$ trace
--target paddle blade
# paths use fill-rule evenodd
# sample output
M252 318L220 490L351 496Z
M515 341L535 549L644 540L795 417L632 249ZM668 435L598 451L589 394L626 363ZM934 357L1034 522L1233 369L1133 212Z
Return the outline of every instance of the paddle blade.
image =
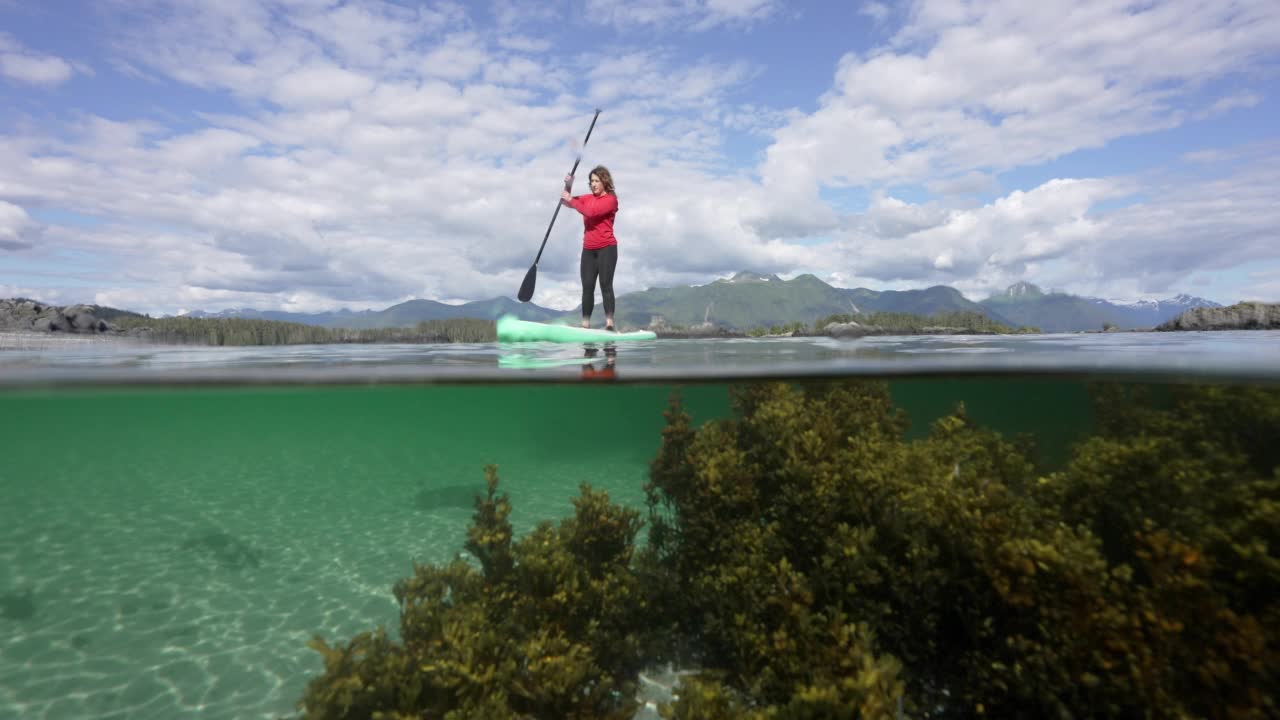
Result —
M521 302L527 302L532 298L536 282L537 264L535 263L528 271L523 281L518 294L518 300Z

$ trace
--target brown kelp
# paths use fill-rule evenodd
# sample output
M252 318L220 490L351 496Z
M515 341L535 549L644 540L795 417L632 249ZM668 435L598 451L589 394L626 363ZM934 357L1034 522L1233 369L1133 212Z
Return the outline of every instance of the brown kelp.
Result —
M431 717L470 718L628 718L635 710L636 679L652 649L647 646L646 609L638 575L631 568L636 533L641 527L640 513L609 503L607 495L583 485L572 516L555 525L545 521L521 540L513 540L508 497L497 493L497 468L489 466L486 495L479 499L465 546L479 567L459 559L444 567L418 565L413 576L396 583L395 594L401 606L400 642L392 642L381 628L335 648L316 637L311 645L325 657L325 674L310 683L302 702L309 718Z
M642 516L584 485L571 517L514 540L494 468L467 535L473 562L418 568L395 588L401 603L401 642L370 632L336 648L315 640L327 667L302 698L309 717L402 717L623 718L634 714L635 678L644 666L670 662L700 671L686 677L664 715L677 718L977 717L1274 717L1278 669L1280 506L1280 390L1265 387L1097 385L1096 434L1080 443L1066 466L1046 474L1035 466L1025 438L1012 442L974 422L960 405L919 440L905 440L908 423L881 382L750 383L733 389L733 416L694 427L674 394L648 484L648 543L635 547Z

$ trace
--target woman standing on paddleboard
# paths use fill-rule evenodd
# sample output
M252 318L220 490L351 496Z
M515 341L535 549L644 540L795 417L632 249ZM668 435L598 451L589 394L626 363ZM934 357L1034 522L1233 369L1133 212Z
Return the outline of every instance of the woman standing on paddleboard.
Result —
M605 330L615 330L614 322L615 300L613 289L613 278L617 260L617 243L612 229L618 206L612 178L607 168L598 165L589 175L591 194L573 197L567 189L562 192L561 203L576 210L583 216L584 224L583 247L580 264L580 271L583 289L582 300L582 327L589 328L594 305L596 279L600 284L606 318ZM565 178L566 187L572 183L572 174Z

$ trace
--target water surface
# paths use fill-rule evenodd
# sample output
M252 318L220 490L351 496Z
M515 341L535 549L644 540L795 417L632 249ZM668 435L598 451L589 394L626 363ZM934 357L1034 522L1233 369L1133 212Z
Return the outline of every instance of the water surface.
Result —
M678 389L696 423L729 414L729 380L822 376L883 378L912 421L911 438L962 401L972 418L1006 435L1034 435L1046 471L1062 463L1094 423L1088 383L1109 377L1135 382L1277 382L1280 332L989 336L680 340L604 345L377 345L216 348L80 342L0 352L0 718L269 718L287 715L322 662L304 643L316 633L335 643L382 624L394 629L398 613L391 587L418 562L442 563L460 552L485 464L497 463L518 534L566 514L581 482L607 490L615 501L641 508L648 464L658 447L668 397Z

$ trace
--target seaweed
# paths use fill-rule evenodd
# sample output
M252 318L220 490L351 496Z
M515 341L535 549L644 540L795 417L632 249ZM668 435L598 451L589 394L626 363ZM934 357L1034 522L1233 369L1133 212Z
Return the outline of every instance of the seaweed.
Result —
M485 495L477 499L465 549L478 560L479 568L459 557L443 567L415 565L415 574L398 582L393 590L400 605L400 642L390 641L383 627L333 647L317 636L310 645L324 657L325 674L309 683L300 705L308 718L436 717L479 718L533 717L560 718L628 718L634 713L637 678L645 656L645 594L631 566L640 513L610 503L607 495L582 484L573 515L556 525L544 521L520 541L513 540L508 497L498 493L497 466L487 466Z
M443 566L418 566L394 587L400 606L400 642L380 628L334 646L313 639L326 667L300 700L308 717L625 718L635 715L640 672L666 663L687 670L660 712L668 718L1039 717L1275 717L1279 684L1280 548L1280 390L1266 387L1097 385L1097 434L1080 442L1067 466L1046 475L1034 462L1034 437L1007 438L976 423L960 404L918 440L906 441L907 419L881 382L752 383L733 389L733 416L694 427L674 392L646 488L646 514L613 505L605 494L582 485L571 516L514 539L495 466L486 467L487 492L476 501L463 557Z

